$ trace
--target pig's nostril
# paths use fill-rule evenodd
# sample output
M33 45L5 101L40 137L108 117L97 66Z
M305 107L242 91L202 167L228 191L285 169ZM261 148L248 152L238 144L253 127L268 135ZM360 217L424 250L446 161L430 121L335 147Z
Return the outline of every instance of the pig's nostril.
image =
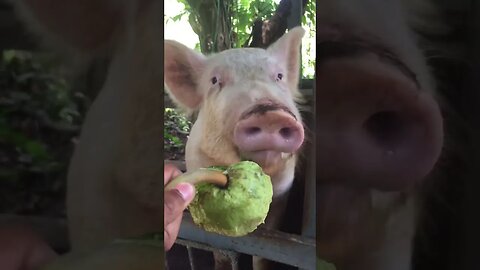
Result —
M404 138L406 130L406 124L398 112L390 111L383 111L374 114L368 118L365 123L365 127L369 137L370 137L378 144L383 147L393 147L397 146L401 143Z
M285 128L281 128L279 132L282 137L282 138L287 139L289 139L292 135L292 129L287 127L283 127Z
M246 134L251 136L254 135L255 135L261 132L261 128L257 127L251 127L246 129Z

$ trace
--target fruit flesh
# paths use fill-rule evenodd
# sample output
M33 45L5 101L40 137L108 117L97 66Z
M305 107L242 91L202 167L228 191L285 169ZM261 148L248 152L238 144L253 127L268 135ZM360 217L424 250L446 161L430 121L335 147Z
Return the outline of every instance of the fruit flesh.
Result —
M243 161L227 167L214 167L208 168L219 171L226 171L228 178L228 183L226 187L220 187L214 184L208 183L201 183L196 185L196 196L189 206L189 210L195 223L207 231L234 237L245 235L255 230L258 226L264 222L269 210L273 194L273 187L269 176L264 173L259 165L250 161Z

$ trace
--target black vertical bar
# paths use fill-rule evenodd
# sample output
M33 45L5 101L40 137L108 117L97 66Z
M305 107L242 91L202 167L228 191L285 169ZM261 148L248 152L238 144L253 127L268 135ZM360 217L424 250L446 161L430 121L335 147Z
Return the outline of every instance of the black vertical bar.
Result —
M465 98L467 106L470 108L468 117L472 127L473 148L471 154L468 158L470 164L480 164L480 107L478 106L480 102L480 91L478 91L480 84L480 23L479 19L480 13L480 3L477 1L470 1L469 27L468 52L471 65L471 71L467 84L468 90L463 92L469 93ZM451 269L480 269L478 250L480 235L479 231L480 225L478 206L480 203L480 182L477 180L480 175L480 167L476 166L470 169L470 173L466 182L465 188L464 211L463 230L461 230L462 238L460 247L461 251L457 252L457 266L453 260Z
M297 26L301 26L303 10L302 0L290 0L291 4L291 8L290 13L287 19L287 27L289 30ZM300 71L299 76L300 76L299 80L301 80L303 72L303 66L304 65L300 64ZM302 55L300 53L300 63L303 63ZM314 0L308 0L311 1L316 1ZM300 50L302 49L301 47Z
M290 0L291 4L291 8L290 13L287 19L287 28L290 29L295 27L301 25L302 11L303 7L302 4L302 0Z

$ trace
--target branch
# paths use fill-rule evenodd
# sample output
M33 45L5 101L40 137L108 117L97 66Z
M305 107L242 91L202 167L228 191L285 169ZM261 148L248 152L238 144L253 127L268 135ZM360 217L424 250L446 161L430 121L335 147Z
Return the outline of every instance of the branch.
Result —
M257 19L254 23L252 29L252 41L248 47L255 47L266 48L277 40L286 32L287 28L287 24L288 18L291 13L292 1L298 1L296 0L281 0L274 14L271 18L264 21ZM304 14L306 5L308 2L308 0L302 0L302 15Z

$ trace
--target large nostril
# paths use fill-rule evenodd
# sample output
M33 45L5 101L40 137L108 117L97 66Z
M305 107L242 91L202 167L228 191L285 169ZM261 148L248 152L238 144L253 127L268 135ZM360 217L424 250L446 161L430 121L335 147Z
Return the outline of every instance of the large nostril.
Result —
M260 133L262 131L260 127L251 127L247 128L245 132L246 132L247 135L251 136L256 135Z
M399 112L391 111L381 111L383 112L378 112L369 117L365 123L364 122L364 127L368 135L375 143L381 147L389 148L393 148L397 146L403 142L407 138L404 136L408 136L407 131L407 124L404 118L402 118Z
M292 137L293 133L292 129L289 127L284 127L279 130L279 134L280 134L282 138L286 139L290 139Z

